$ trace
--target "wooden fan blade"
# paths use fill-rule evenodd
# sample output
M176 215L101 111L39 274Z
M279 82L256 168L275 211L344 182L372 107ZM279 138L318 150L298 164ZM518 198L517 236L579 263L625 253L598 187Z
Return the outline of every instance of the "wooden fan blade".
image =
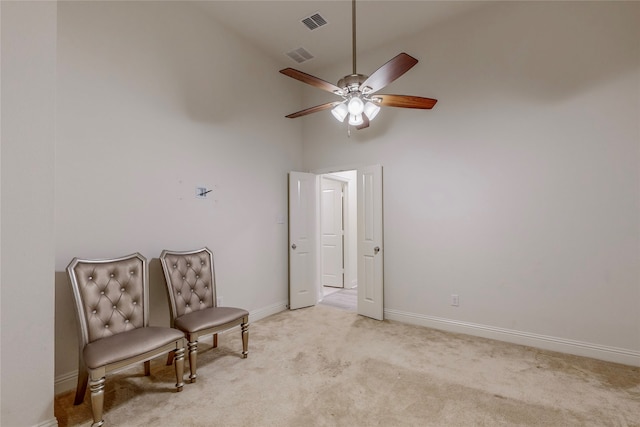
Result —
M330 109L341 103L340 101L335 101L337 102L332 102L323 104L305 109L288 115L285 117L290 118L296 118L307 115L313 113Z
M369 127L370 123L370 121L366 115L364 113L362 116L363 120L363 122L362 124L355 127L358 130L364 129Z
M383 88L401 76L418 63L418 60L405 53L400 53L378 69L363 82L361 86L361 90L368 87L365 93L373 93Z
M420 97L416 96L402 95L377 94L371 98L380 100L379 105L384 106L420 109L431 109L436 104L437 100L435 99Z
M301 71L290 68L287 68L280 70L280 73L293 78L302 82L313 86L326 91L340 95L343 93L342 89L335 85L326 81Z

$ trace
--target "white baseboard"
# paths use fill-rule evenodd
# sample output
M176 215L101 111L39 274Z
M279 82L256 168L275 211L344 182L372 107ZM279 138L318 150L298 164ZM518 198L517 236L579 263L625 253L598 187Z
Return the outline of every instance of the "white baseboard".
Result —
M385 319L391 320L453 332L493 339L537 348L565 353L634 366L640 366L640 352L632 350L606 346L560 338L477 324L411 313L390 309L384 309Z
M77 381L78 372L75 370L56 377L54 385L54 394L57 395L61 393L67 392L75 389ZM288 301L284 301L262 308L250 312L249 316L250 322L254 322L287 309ZM225 331L225 333L233 331L239 327L238 327ZM43 424L42 427L48 427L50 424ZM57 421L52 425L57 427Z
M56 395L73 390L75 390L77 382L78 372L79 371L75 370L74 371L63 374L55 378L54 387L54 394Z
M270 306L255 310L250 312L250 322L257 321L277 313L287 310L288 306L288 301L281 301L281 302L274 304Z
M48 420L38 424L33 427L56 427L59 425L56 418L55 418Z

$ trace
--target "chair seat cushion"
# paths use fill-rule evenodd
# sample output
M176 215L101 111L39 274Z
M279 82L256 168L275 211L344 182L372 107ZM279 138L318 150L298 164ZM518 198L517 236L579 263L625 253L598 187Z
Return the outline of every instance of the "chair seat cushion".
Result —
M249 315L249 312L241 308L227 307L212 307L192 312L184 315L176 319L174 323L174 327L185 332L196 332L215 327L224 325L237 320L239 325L242 318Z
M89 343L84 347L83 354L85 363L88 368L93 369L130 358L159 348L165 345L184 337L184 333L176 329L163 327L143 327L120 333Z

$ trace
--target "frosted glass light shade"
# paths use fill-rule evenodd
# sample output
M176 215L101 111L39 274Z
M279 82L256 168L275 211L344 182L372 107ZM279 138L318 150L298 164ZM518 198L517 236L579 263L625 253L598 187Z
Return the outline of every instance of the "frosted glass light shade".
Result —
M347 106L343 103L341 103L331 110L331 112L336 119L341 122L343 122L348 114L348 110Z
M358 97L354 97L349 100L348 105L348 111L352 116L355 115L361 115L364 110L364 104L362 100Z
M362 114L350 114L349 120L349 124L353 126L357 126L363 124L364 121L362 117Z
M380 107L374 103L369 101L365 104L364 109L364 114L366 115L369 120L373 120L379 112L380 111Z

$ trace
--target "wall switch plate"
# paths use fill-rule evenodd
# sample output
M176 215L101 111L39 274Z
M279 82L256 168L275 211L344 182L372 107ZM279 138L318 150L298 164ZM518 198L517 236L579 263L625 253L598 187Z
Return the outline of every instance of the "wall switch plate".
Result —
M459 306L459 295L453 294L451 296L451 305L457 307Z

